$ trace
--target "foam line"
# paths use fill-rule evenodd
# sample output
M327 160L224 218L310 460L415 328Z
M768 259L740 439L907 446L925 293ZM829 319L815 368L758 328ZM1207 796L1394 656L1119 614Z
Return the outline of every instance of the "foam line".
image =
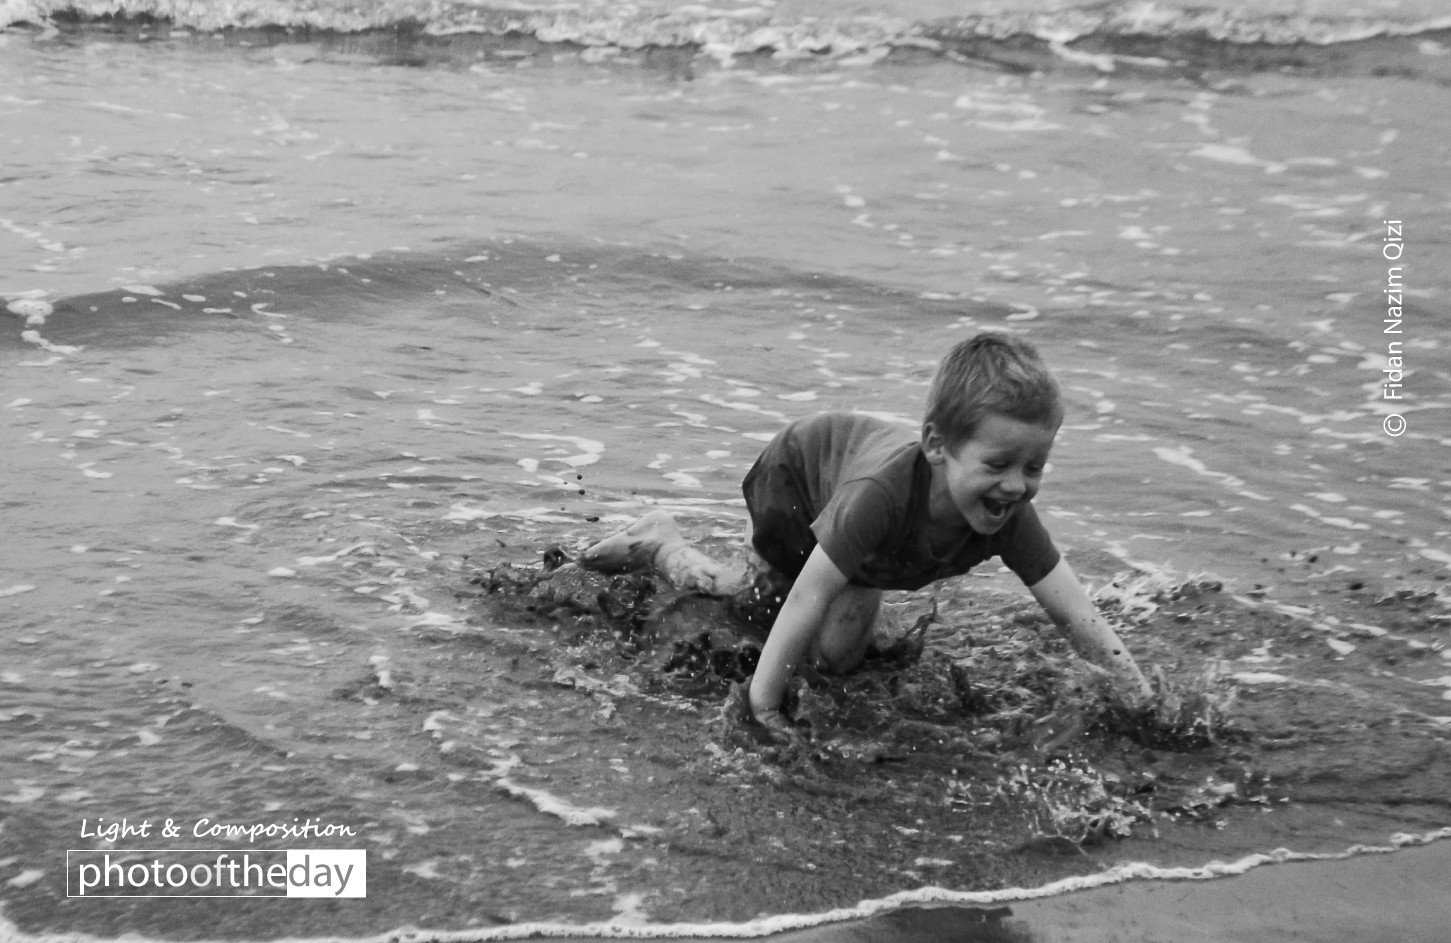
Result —
M603 939L757 938L834 923L863 920L887 912L919 905L990 905L1040 899L1132 881L1201 881L1242 875L1264 865L1298 862L1346 860L1372 854L1386 854L1451 838L1451 825L1420 834L1396 833L1383 845L1354 845L1344 851L1332 853L1305 853L1283 849L1251 854L1231 862L1213 861L1199 867L1163 867L1142 862L1127 863L1097 874L1071 877L1034 888L1015 888L986 891L954 891L938 887L925 887L817 914L784 914L741 923L669 924L629 924L604 922L578 925L551 923L527 923L493 928L451 931L404 928L369 937L278 938L270 943L466 943L558 937L583 937ZM87 943L103 939L79 932L25 934L0 914L0 939L22 943ZM126 934L132 943L163 943L137 934Z
M585 808L573 805L547 791L518 784L505 776L494 780L494 786L511 797L527 800L543 813L555 816L570 826L591 826L600 825L614 818L617 813L613 810L602 807Z

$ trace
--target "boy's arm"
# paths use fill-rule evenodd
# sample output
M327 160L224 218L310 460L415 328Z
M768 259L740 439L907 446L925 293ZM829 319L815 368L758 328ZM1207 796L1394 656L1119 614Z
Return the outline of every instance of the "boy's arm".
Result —
M779 731L789 728L780 711L787 685L793 673L808 655L829 605L848 583L848 577L841 572L819 544L811 553L789 592L764 645L749 693L750 707L757 720L768 728Z
M1142 701L1152 696L1152 690L1133 657L1109 623L1097 610L1065 559L1061 559L1051 572L1028 589L1082 657L1110 671L1121 686L1121 692L1132 700Z

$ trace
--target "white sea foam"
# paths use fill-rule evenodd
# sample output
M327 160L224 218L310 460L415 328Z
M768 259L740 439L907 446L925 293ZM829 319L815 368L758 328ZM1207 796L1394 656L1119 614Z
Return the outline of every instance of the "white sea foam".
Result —
M1444 551L1428 548L1419 550L1420 555L1425 558L1436 562L1444 564L1451 569L1451 554Z
M46 873L40 869L28 869L21 872L6 882L6 886L19 889L29 886L37 881Z
M1187 447L1173 448L1158 446L1152 450L1157 457L1163 461L1186 468L1202 476L1217 480L1226 487L1232 489L1239 495L1257 500L1267 500L1264 496L1245 490L1245 482L1231 474L1211 470L1201 461L1193 457L1193 449Z
M402 938L412 943L485 943L556 936L590 937L616 939L666 939L684 937L723 938L759 938L790 931L864 919L902 909L922 905L984 906L1057 897L1070 893L1138 881L1204 881L1242 875L1262 866L1295 862L1340 861L1371 855L1382 855L1451 838L1451 826L1417 834L1396 832L1382 845L1354 845L1340 852L1310 853L1281 848L1247 855L1231 862L1213 861L1197 867L1166 867L1143 862L1124 863L1097 873L1066 878L1037 887L974 891L960 891L928 886L862 902L855 905L813 914L781 914L739 923L626 924L619 921L573 925L557 923L520 923L507 926L462 930L423 930L407 928L365 937L327 937L336 943L395 943ZM89 943L100 939L89 934L70 932L30 934L22 932L16 925L0 915L0 938L18 943ZM135 934L127 936L134 943L153 943L151 938ZM298 939L280 938L270 943L304 943ZM323 943L317 937L306 943Z
M1277 683L1291 683L1293 679L1287 676L1272 672L1240 672L1228 676L1241 684L1254 685Z
M53 308L50 303L38 298L22 298L10 302L7 306L7 310L20 317L24 318L27 326L38 326L43 325L45 321L53 312Z
M701 401L721 407L736 410L756 413L785 422L790 420L784 413L764 408L752 403L746 403L722 399L712 395L706 394L699 397Z
M557 442L567 443L579 451L575 454L558 457L552 457L546 460L560 462L571 467L581 467L598 462L604 450L604 444L597 440L576 436L539 433L516 433L508 431L501 433L506 436L534 441Z
M521 785L507 778L499 778L494 781L495 786L511 796L529 801L542 813L552 815L573 826L592 826L604 824L617 816L616 810L600 807L584 807L576 806L544 790Z
M1307 516L1329 525L1352 530L1369 530L1370 526L1362 522L1354 521L1344 517L1324 515L1314 508L1300 503L1290 505L1290 509L1297 511Z
M579 518L560 514L555 510L543 507L500 511L475 508L456 502L444 516L444 520L463 522L489 519L498 517L537 522L564 523L579 523Z
M422 627L441 628L456 632L468 632L470 628L465 620L448 614L434 611L429 611L421 614L418 618L409 621L407 628L414 629Z
M432 880L439 880L442 876L438 869L439 859L430 859L430 860L412 865L405 866L400 870L421 878Z
M431 34L529 34L542 41L614 49L691 45L722 61L750 52L773 51L779 59L830 54L848 64L872 64L892 45L936 50L957 37L1001 39L1026 35L1048 43L1055 55L1107 73L1119 62L1151 67L1163 64L1158 58L1113 56L1072 49L1068 44L1091 34L1199 38L1248 43L1348 42L1380 35L1406 35L1451 27L1451 18L1435 0L1402 0L1394 5L1362 0L1355 11L1334 16L1305 3L1273 4L1271 10L1212 0L1196 4L1125 2L1060 7L1052 11L1003 5L994 10L943 17L941 6L902 0L881 0L874 10L859 7L841 15L818 16L811 10L793 15L772 5L727 2L690 4L662 1L615 4L585 0L440 3L428 0L290 2L286 0L235 0L222 4L200 4L190 0L0 0L0 26L21 22L45 24L54 12L72 8L83 15L147 15L169 19L180 27L207 31L270 24L349 32L418 22ZM51 244L43 235L5 219L19 234Z
M306 556L297 558L298 564L305 567L312 567L323 563L332 562L361 550L373 548L375 543L364 541L352 545L339 550L332 554L319 556Z
M1242 147L1220 144L1205 144L1195 149L1191 155L1218 162L1238 165L1259 167L1266 173L1281 173L1287 168L1284 164L1259 158Z
M28 343L33 344L51 353L65 355L81 352L82 347L71 345L60 345L52 343L39 334L37 330L27 330L21 332L21 338Z

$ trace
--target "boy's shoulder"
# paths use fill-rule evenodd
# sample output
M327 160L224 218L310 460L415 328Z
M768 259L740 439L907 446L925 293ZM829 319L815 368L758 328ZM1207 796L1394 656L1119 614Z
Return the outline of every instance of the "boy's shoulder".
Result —
M852 412L823 412L798 420L784 434L802 465L813 472L829 492L853 481L870 480L878 483L894 493L904 493L911 490L920 453L920 442L915 430L900 420L875 414Z

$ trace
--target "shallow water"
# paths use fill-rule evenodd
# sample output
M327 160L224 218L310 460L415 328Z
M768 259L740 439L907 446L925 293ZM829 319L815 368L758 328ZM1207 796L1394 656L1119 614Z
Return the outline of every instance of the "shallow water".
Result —
M1120 60L1112 73L1038 47L997 50L1036 71L900 47L883 59L721 63L686 49L605 54L517 38L398 43L373 37L175 36L134 24L119 34L93 29L1 34L0 296L54 308L0 332L6 544L0 567L0 800L5 918L23 929L192 938L365 935L405 926L453 931L546 921L693 922L824 911L934 884L953 890L1027 886L1132 860L1196 865L1280 846L1318 853L1446 826L1448 512L1446 324L1446 36L1427 34L1245 62L1216 46L1173 68ZM720 719L722 694L669 684L590 623L486 606L472 577L503 562L532 566L552 543L573 551L650 505L675 506L695 536L728 553L744 515L736 487L761 443L786 420L822 408L864 409L915 423L931 368L946 345L983 328L1024 332L1060 374L1070 408L1039 507L1076 567L1127 624L1129 644L1179 685L1217 670L1245 736L1199 751L1155 750L1100 731L1044 740L942 686L950 662L998 678L1015 657L1056 680L1057 653L1003 574L974 575L942 591L928 656L903 672L875 671L822 690L824 759L776 757ZM370 854L369 899L338 904L67 899L64 849L107 846L80 834L99 820L291 822L347 824ZM1072 829L1053 756L1151 813L1128 838L1057 856ZM1389 340L1403 340L1404 401L1384 399ZM1404 334L1386 336L1387 281L1399 261ZM1227 584L1222 592L1171 592L1200 573ZM893 626L910 625L922 601L896 601ZM862 719L846 706L856 696L886 713ZM983 799L1017 783L1018 804Z

